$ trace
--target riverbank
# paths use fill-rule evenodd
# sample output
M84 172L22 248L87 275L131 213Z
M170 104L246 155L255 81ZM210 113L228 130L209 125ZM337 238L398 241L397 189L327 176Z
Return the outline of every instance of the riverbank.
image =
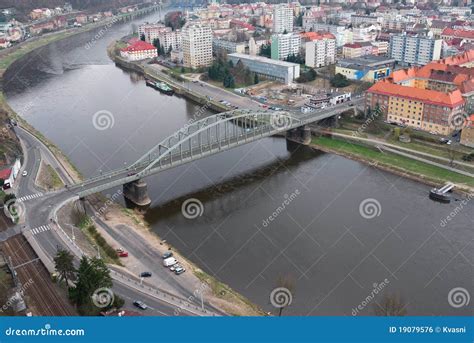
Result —
M165 82L172 88L177 95L182 96L210 110L217 112L222 112L230 110L227 106L217 101L189 89L179 83L185 81L180 75L175 73L170 69L168 74L167 74L140 62L133 62L127 61L120 57L119 54L120 48L122 48L121 41L115 41L110 44L107 50L109 56L114 63L120 68L138 73L143 76L156 82Z
M320 137L313 137L310 147L329 153L336 154L354 160L368 164L376 168L398 175L432 186L439 186L444 183L448 182L452 182L456 184L456 189L464 193L474 193L474 179L466 176L424 163L402 156L389 153L384 153L372 147L351 142L333 137L319 136Z
M160 244L161 239L151 231L149 226L141 217L140 213L127 210L116 204L110 205L105 197L98 194L87 201L98 203L98 211L103 206L111 206L106 219L104 215L95 224L106 222L107 229L98 225L97 229L100 231L109 243L115 246L120 246L113 238L105 232L114 231L120 231L120 226L127 225L136 238L143 237L146 242L156 242L158 250L165 248L173 250L180 261L185 261L188 271L184 277L192 279L193 284L207 283L209 291L205 296L207 301L223 312L234 315L259 316L265 314L260 309L242 296L232 290L226 285L221 284L182 256L176 250L169 246ZM6 115L4 119L12 118L24 129L39 140L51 153L58 161L61 167L70 177L69 183L76 183L82 181L82 175L63 153L59 148L58 148L25 120L18 115L8 104L3 94L0 94L0 107ZM56 39L50 38L42 44L38 42L30 49L24 49L22 54L17 53L15 59L8 61L8 66L4 72L17 61L38 49L58 40L71 36L61 36L57 35ZM130 274L135 274L135 269L129 268ZM94 248L86 250L94 252ZM218 292L223 289L227 290L224 292ZM193 293L193 289L190 289L189 293ZM18 146L21 152L21 147L18 142ZM216 283L221 286L216 288ZM127 250L127 246L122 246ZM212 292L216 289L216 293Z

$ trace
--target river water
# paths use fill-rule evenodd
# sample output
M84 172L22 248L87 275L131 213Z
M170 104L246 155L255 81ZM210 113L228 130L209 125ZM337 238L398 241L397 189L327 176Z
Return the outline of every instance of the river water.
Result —
M472 302L467 306L451 307L448 295L453 288L461 287L474 297L473 276L474 203L456 201L448 205L431 202L427 196L429 187L345 158L316 152L307 148L289 149L283 138L268 138L145 179L153 202L145 217L155 231L203 269L229 285L266 310L278 313L270 301L270 293L284 278L292 294L292 304L283 311L284 315L352 315L359 304L358 315L372 315L383 294L395 294L401 297L409 315L473 315ZM48 138L59 146L86 177L132 163L152 146L204 112L199 106L176 96L166 96L146 86L140 76L118 69L106 56L106 47L112 41L131 32L131 23L113 26L97 39L97 32L85 33L42 49L23 60L7 73L5 86L9 104ZM203 203L203 214L192 220L182 216L182 203L191 197ZM111 116L106 130L99 130L92 122L97 111ZM375 214L359 210L363 202L375 205ZM446 226L442 221L448 216L452 217ZM146 20L156 19L156 14Z

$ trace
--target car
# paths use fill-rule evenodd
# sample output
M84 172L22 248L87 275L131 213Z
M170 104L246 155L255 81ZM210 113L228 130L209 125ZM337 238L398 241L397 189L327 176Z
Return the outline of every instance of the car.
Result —
M199 81L198 80L194 80L191 82L195 83L199 83Z
M125 251L121 248L117 248L116 251L117 253L121 253Z
M24 172L23 170L22 176L27 176L28 174L29 173L25 170Z
M138 174L135 172L130 172L126 175L128 176L132 176Z
M165 267L169 267L178 263L178 262L174 257L170 257L168 258L163 260L163 264Z
M148 307L144 302L137 300L133 302L133 305L143 310L146 310Z
M174 273L177 275L179 275L185 272L186 271L185 268L179 268L175 269Z
M151 277L152 275L152 273L150 272L143 272L138 275L143 278L146 277Z
M174 271L179 268L183 268L182 267L179 263L175 263L177 264L173 265L169 268L171 270L169 271Z
M128 257L128 252L124 251L120 252L118 254L119 257Z
M170 251L165 252L162 256L162 259L166 259L173 256L173 253Z

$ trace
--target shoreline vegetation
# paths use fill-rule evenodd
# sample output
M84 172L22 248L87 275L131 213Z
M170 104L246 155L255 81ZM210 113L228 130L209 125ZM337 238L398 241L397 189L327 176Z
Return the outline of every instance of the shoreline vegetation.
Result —
M196 279L206 284L212 292L212 304L232 315L259 316L263 316L267 314L255 304L239 293L235 291L230 287L211 276L183 256L173 247L167 243L167 246L177 255L178 259L184 260L191 268ZM10 119L14 120L26 131L37 138L39 141L47 147L65 170L72 181L77 183L83 180L83 176L75 166L63 152L53 143L43 135L13 110L8 103L3 92L4 91L0 91L0 115L3 115L2 121L6 122ZM34 41L30 42L25 42L22 46L0 56L0 84L3 84L5 72L15 63L40 48L45 47L50 44L99 27L101 26L97 25L92 27L85 27L80 30L76 30L73 32L62 32L48 35L47 37L41 37ZM141 234L152 237L161 241L160 237L156 233L152 232L149 224L144 221L142 215L116 204L118 211L114 211L114 220L117 222L125 222L129 219L128 225L133 227L134 230L141 230ZM21 145L17 138L17 147L19 151L23 151ZM94 198L98 198L103 202L107 200L99 195ZM104 231L100 228L96 228L99 230ZM100 25L106 25L105 22Z

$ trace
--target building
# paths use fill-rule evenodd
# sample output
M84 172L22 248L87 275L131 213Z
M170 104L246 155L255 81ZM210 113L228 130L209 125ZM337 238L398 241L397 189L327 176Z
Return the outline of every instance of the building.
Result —
M189 24L184 26L182 33L182 35L183 65L189 68L193 68L205 67L211 65L213 60L212 49L212 29L208 26L197 24Z
M247 48L247 42L236 42L220 38L218 38L214 37L212 41L213 49L213 51L225 50L228 53L245 53Z
M366 105L373 109L378 105L384 113L386 120L390 122L443 135L448 135L456 129L453 124L453 117L460 115L463 111L465 102L459 90L455 90L448 93L413 87L409 87L383 80L378 82L367 91L366 98Z
M273 10L273 33L285 33L285 31L288 33L293 32L293 9L288 6L289 5L283 4L274 5Z
M255 38L250 36L248 44L249 48L249 54L252 55L259 55L262 47L263 46L268 44L268 41L265 39L255 40Z
M474 114L467 118L466 124L462 130L460 143L466 146L468 146L474 148Z
M290 55L297 55L300 53L301 41L301 35L294 33L289 33L285 34L273 34L271 38L271 59L282 60L286 59Z
M454 39L459 39L465 42L471 43L474 42L474 31L472 30L463 30L459 29L445 28L440 35L442 39L446 41Z
M379 20L379 17L366 15L351 15L351 24L354 26L358 26L364 24L378 24L381 19L381 17Z
M428 64L428 63L441 57L442 41L441 39L432 39L427 37L409 36L402 34L397 35L393 35L390 37L389 56L394 59L399 63L403 65L416 65L420 66Z
M368 55L363 57L337 60L335 72L343 75L352 80L357 80L369 82L375 82L387 77L392 73L396 60L381 56Z
M0 38L0 48L9 48L11 45L10 41L7 40L3 38Z
M293 63L270 59L263 57L234 53L236 54L229 54L228 59L236 65L239 61L251 71L263 77L279 81L288 84L300 76L300 65Z
M335 63L336 57L336 41L334 36L330 33L314 33L315 35L310 41L306 42L305 47L305 61L306 65L310 67L317 68L327 66Z
M157 57L158 55L156 47L149 43L139 40L134 40L131 44L124 48L120 50L121 57L129 61L135 61Z
M362 43L357 43L345 44L343 47L343 57L346 58L357 58L359 57L373 54L373 45L369 42L360 42Z
M366 107L373 107L377 104L382 108L387 120L398 124L405 125L437 134L447 135L460 129L455 124L459 116L464 116L464 113L471 113L474 105L474 49L462 54L431 62L422 67L414 67L407 69L396 70L386 79L377 83L368 90L366 97ZM470 137L470 125L465 134L465 140Z

